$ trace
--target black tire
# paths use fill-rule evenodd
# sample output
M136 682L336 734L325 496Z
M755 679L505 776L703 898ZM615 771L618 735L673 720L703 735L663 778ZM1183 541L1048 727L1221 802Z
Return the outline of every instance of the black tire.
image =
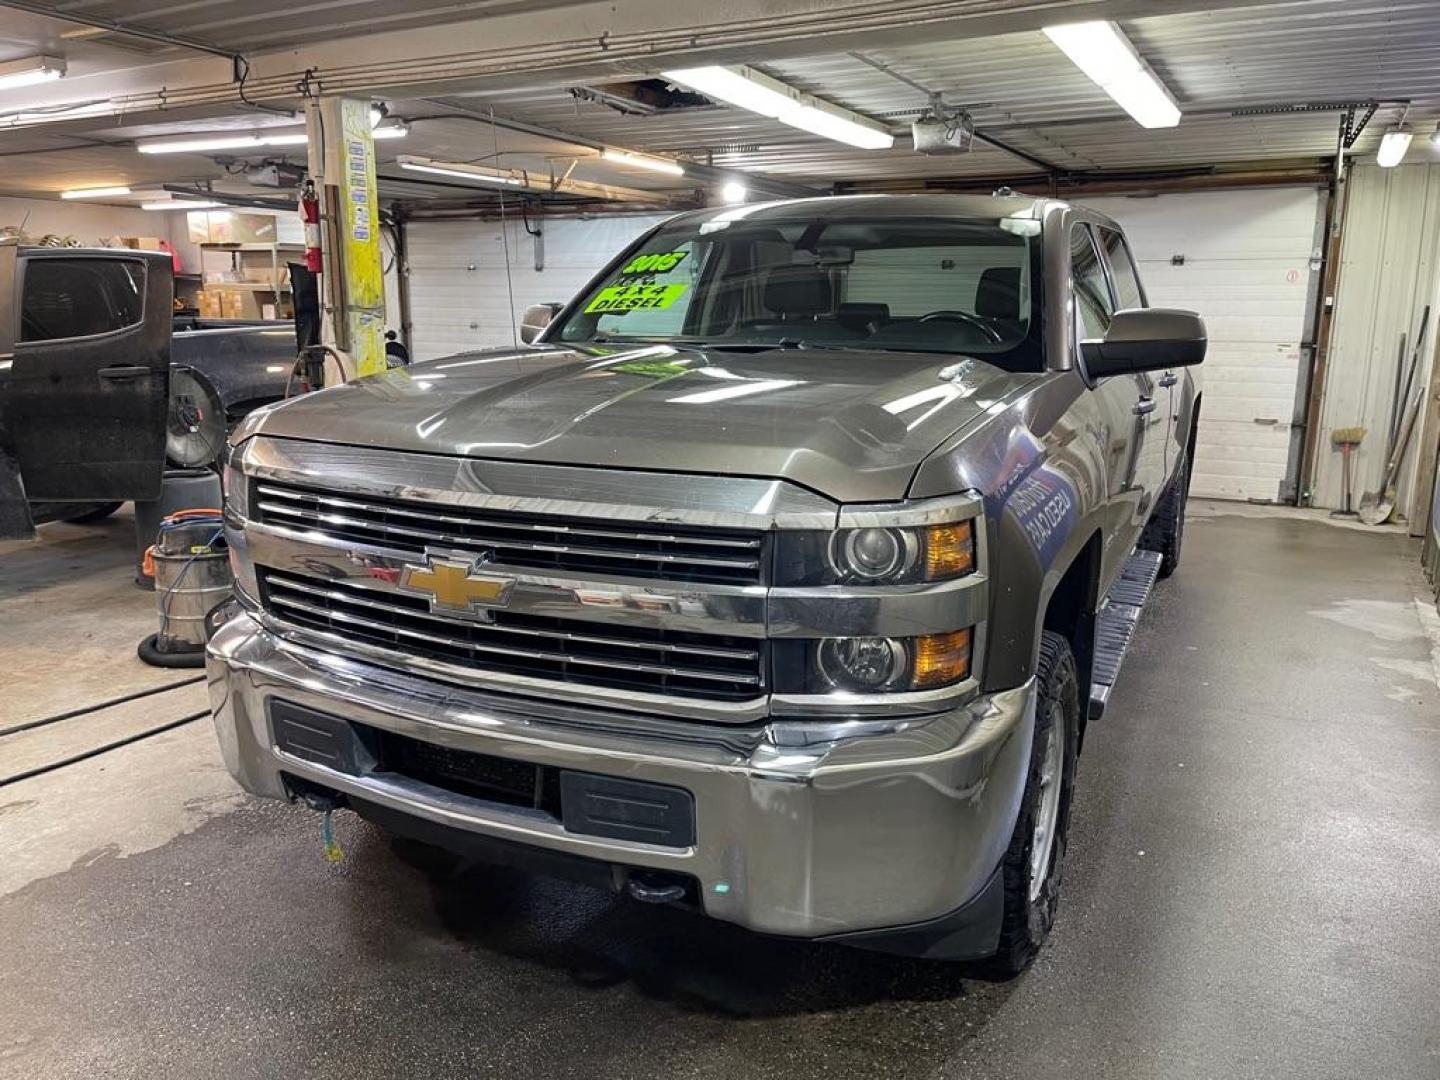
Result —
M1078 677L1070 644L1060 635L1047 631L1042 636L1037 682L1036 716L1029 768L1019 817L1002 865L1004 892L1004 911L999 946L989 966L1003 978L1019 973L1032 959L1049 934L1057 908L1066 848L1078 746L1079 722ZM1057 734L1060 744L1059 799L1050 854L1039 890L1032 890L1032 855L1036 818L1040 812L1044 770L1050 734L1057 724L1064 726Z
M137 647L137 654L140 659L151 666L166 668L203 668L206 662L205 651L201 649L167 652L162 651L158 648L159 634L152 634L142 640Z
M1158 552L1162 557L1159 575L1161 579L1170 577L1179 565L1184 532L1186 504L1188 499L1189 465L1187 460L1182 465L1148 523L1137 546L1143 550Z
M109 503L98 504L81 513L64 518L66 522L76 524L86 524L100 521L107 518L122 506L122 502L107 502Z

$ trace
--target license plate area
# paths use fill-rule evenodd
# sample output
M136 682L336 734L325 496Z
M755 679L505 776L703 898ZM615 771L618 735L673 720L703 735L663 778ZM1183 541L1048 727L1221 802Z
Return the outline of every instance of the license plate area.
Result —
M273 698L268 705L275 748L291 756L357 777L372 776L436 789L481 803L540 813L573 834L684 848L695 843L694 797L682 788L536 764L441 745Z

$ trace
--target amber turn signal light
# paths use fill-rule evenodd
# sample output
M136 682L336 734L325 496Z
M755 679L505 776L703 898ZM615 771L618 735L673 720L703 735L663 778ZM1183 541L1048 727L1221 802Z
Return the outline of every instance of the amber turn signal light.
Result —
M972 521L966 520L959 523L929 526L925 531L925 580L941 580L966 574L974 570L974 539Z
M913 663L912 688L923 689L945 686L960 681L969 676L972 641L972 630L965 629L957 631L919 636L913 639Z

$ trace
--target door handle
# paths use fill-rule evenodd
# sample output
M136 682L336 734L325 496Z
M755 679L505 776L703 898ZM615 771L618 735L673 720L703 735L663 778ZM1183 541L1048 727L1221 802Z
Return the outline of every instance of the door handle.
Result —
M1146 397L1140 399L1134 406L1132 410L1135 415L1147 415L1154 412L1156 408L1156 403L1154 399Z
M149 376L152 372L151 367L138 365L118 365L100 369L98 375L101 379L111 381L125 381Z
M1178 376L1172 372L1167 372L1157 381L1160 387L1168 388L1174 386L1178 381Z

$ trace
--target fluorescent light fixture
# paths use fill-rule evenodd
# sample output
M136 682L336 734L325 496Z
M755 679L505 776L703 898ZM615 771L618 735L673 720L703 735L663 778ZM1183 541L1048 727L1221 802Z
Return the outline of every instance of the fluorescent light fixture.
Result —
M408 123L399 120L387 119L372 129L372 139L379 140L403 138L409 133L410 127Z
M45 56L41 55L0 63L0 89L9 89L42 83L61 78L66 73L66 63L63 57Z
M85 189L79 189L63 191L60 197L65 200L122 196L131 194L131 189L127 186L111 186Z
M401 168L406 170L484 183L512 186L522 186L521 180L517 177L483 167L459 163L437 163L425 158L401 157L396 162Z
M136 147L140 153L151 154L181 153L256 147L263 145L260 137L252 133L234 134L213 133L202 135L189 135L170 138L143 140L137 142Z
M770 85L779 81L752 77L759 73L743 67L706 66L697 68L677 69L663 72L664 78L684 84L707 96L774 119L796 106L794 91L787 87Z
M1140 56L1115 22L1109 21L1091 21L1043 27L1044 33L1089 78L1108 94L1138 123L1147 128L1164 128L1177 126L1182 114L1172 95Z
M748 195L748 188L744 183L732 180L725 183L722 187L720 192L722 201L728 204L744 203Z
M262 129L254 132L236 133L219 132L193 134L175 137L142 140L137 143L138 152L149 154L184 153L199 153L221 150L242 150L276 146L295 146L308 144L308 135L304 129Z
M1384 133L1377 154L1376 162L1379 166L1388 168L1399 165L1404 158L1412 140L1412 131L1397 128Z
M141 208L147 211L165 211L210 209L223 207L227 204L211 200L192 200L180 198L170 200L142 203Z
M672 160L613 149L604 149L601 153L602 159L616 164L645 169L674 176L686 175L683 166Z
M666 79L683 84L705 95L815 134L864 149L889 149L895 140L884 126L860 114L815 98L749 67L708 66L666 71L662 73Z

